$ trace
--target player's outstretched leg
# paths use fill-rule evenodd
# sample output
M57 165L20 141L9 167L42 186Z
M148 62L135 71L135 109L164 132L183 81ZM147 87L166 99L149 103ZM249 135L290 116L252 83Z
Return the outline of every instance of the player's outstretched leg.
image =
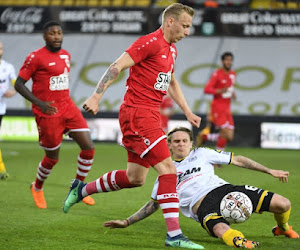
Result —
M170 247L188 248L189 249L204 249L204 247L189 240L185 235L181 234L177 236L173 237L170 237L167 233L167 237L165 242L165 246Z
M235 247L238 248L243 248L250 249L257 248L259 246L259 242L251 241L248 240L244 238L240 237L234 237L233 242Z
M81 193L82 189L86 184L77 179L76 179L74 180L73 180L70 190L65 200L63 205L63 209L64 213L67 213L71 207L75 204L80 202L83 198L82 194Z

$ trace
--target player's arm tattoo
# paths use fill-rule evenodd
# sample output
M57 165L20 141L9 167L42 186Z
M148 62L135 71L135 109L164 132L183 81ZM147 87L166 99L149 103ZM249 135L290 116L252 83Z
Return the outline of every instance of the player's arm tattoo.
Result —
M249 169L259 171L266 173L269 173L270 171L270 169L263 165L253 160L243 156L236 156L238 161L242 164L239 166Z
M149 216L153 213L158 210L159 206L158 202L152 200L150 201L142 207L139 211L132 215L128 218L127 219L128 226L137 222L144 219Z
M101 93L105 90L104 89L108 83L110 81L116 79L119 74L119 70L116 67L116 63L113 63L107 70L102 77L99 82L96 88L96 93L100 94Z

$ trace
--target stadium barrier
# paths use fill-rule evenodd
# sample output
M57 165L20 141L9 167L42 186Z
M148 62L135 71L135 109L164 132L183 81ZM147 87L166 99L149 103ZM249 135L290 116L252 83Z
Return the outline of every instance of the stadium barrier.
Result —
M229 146L250 147L277 148L278 149L300 149L300 117L258 116L250 116L234 115L235 125L235 137L233 141L228 144ZM3 120L2 128L0 132L0 140L37 141L38 134L33 115L29 110L9 110ZM118 119L118 113L114 112L104 112L95 116L82 112L86 119L91 130L92 139L95 141L120 143L122 136L119 126ZM204 128L206 121L205 114L199 114L202 118L202 122L199 129L192 127L183 114L176 114L171 117L169 124L169 129L179 126L184 126L193 129L194 138L200 130ZM214 144L208 144L209 147Z

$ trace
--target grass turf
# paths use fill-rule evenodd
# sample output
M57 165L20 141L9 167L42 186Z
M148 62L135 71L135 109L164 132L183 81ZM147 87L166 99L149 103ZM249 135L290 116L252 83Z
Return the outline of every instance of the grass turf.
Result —
M36 208L33 202L29 187L35 179L38 164L43 156L43 150L38 147L37 143L13 142L1 142L0 145L5 163L11 177L6 181L0 181L0 249L160 249L165 249L164 244L166 229L161 211L157 212L150 217L125 229L109 229L102 226L106 220L115 219L123 219L136 211L149 200L156 174L154 170L150 169L146 184L139 188L123 190L107 194L98 194L92 195L96 202L96 206L88 206L82 203L78 204L71 208L68 214L64 214L61 208L69 188L71 179L75 177L77 155L79 151L77 145L72 142L64 142L61 148L60 160L45 183L44 190L48 208L44 210ZM278 193L290 199L292 203L292 211L290 221L296 231L300 232L300 202L298 197L300 184L299 151L257 149L249 148L231 148L235 153L249 157L271 168L289 170L290 174L289 182L285 185L272 177L262 173L231 166L215 170L218 175L233 184L243 184L252 185ZM248 239L260 242L260 249L299 249L300 245L299 239L288 239L284 237L274 237L270 231L275 224L272 213L264 213L260 215L254 213L246 223L232 225L233 229L241 230ZM116 169L126 169L126 162L127 154L120 146L113 144L96 144L96 153L93 167L86 181L92 181L109 171ZM209 236L200 224L181 215L180 222L183 232L192 240L201 244L207 249L229 249L221 240Z

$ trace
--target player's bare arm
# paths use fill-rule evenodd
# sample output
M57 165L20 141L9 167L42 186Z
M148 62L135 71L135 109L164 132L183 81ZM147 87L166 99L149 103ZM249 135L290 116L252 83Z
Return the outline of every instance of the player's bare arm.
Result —
M53 103L51 102L46 102L41 100L34 95L33 94L25 85L25 84L27 81L20 77L18 77L15 83L15 90L19 93L26 99L36 105L41 109L43 113L47 114L52 115L57 113L57 108L51 105Z
M234 156L232 160L232 164L237 166L241 167L258 171L263 172L269 174L283 182L288 182L289 171L277 170L270 169L263 165L253 160L243 156Z
M192 125L196 127L200 127L201 119L202 118L198 116L193 113L190 109L187 103L180 86L174 74L172 74L170 85L168 91L168 92L171 97L177 104L185 114L188 120Z
M98 113L99 109L99 103L104 93L109 86L113 83L120 73L122 71L134 65L134 61L133 60L127 52L125 52L112 64L110 66L103 75L100 79L92 96L91 96L87 99L83 105L83 107L86 111L95 115Z
M158 202L152 200L147 203L137 212L125 220L113 220L105 222L104 225L105 227L114 228L125 228L133 224L146 218L158 210L159 206Z
M109 86L108 83L109 82L111 82L117 78L120 72L116 66L117 63L113 63L107 70L100 80L98 84L96 89L96 93L100 94L101 93Z

